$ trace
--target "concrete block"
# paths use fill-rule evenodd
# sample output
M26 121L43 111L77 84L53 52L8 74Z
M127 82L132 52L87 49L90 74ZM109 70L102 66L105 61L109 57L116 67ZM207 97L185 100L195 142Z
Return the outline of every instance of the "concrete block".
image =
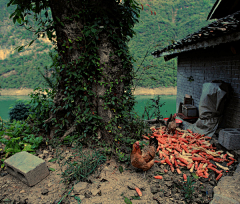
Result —
M5 160L5 164L7 172L13 176L16 177L24 183L28 185L29 186L33 186L42 180L49 175L49 171L45 162L45 161L36 156L33 155L27 152L23 151L24 152L19 152Z
M224 147L229 150L240 150L240 133L239 128L225 128L227 129L222 129L219 133L219 135L218 142Z

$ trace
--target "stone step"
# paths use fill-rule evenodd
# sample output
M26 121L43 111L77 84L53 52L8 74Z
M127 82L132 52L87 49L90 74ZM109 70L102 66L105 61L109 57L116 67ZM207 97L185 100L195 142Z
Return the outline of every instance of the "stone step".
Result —
M240 173L235 171L233 176L228 176L222 177L218 183L218 185L214 187L214 195L213 200L209 203L212 204L240 204Z
M27 152L24 151L22 152L17 153L5 160L5 164L7 172L29 186L33 186L42 180L49 175L49 171L46 164L44 160Z
M238 128L225 128L227 129L223 129L219 132L219 136L218 140L219 144L220 144L224 147L229 150L240 150L240 129Z

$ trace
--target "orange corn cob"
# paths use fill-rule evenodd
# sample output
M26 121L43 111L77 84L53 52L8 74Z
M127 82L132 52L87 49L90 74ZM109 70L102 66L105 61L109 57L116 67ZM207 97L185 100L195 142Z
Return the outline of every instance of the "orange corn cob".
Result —
M186 174L183 174L183 177L184 181L187 181L187 177Z
M162 179L163 177L159 175L153 177L156 179Z
M174 172L174 167L172 166L170 166L172 172Z
M216 179L217 181L221 178L223 174L221 172L217 177Z
M162 164L165 163L165 159L160 161Z
M187 165L188 163L186 159L180 157L176 158L181 161L183 163Z
M199 169L198 168L198 163L199 162L195 161L195 170Z
M234 162L235 161L230 161L231 162L227 163L227 166L229 166L233 164Z
M172 164L169 160L168 155L165 160L168 165L169 163L170 167Z
M188 169L192 169L191 168L193 164L194 163L189 163L187 166Z
M176 170L178 174L181 174L182 173L178 167Z
M139 188L136 187L135 189L139 196L141 197L142 195L142 193Z

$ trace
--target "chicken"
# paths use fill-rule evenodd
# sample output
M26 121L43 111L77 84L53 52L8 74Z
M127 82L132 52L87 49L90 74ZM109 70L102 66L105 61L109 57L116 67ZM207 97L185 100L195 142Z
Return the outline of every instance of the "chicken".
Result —
M154 164L154 159L157 147L158 147L158 142L156 138L150 138L149 145L144 147L142 151L141 151L139 143L139 141L138 141L133 144L133 148L131 154L131 165L135 167L141 169L145 172L151 168Z
M167 125L166 123L167 126L168 134L173 133L175 132L177 125L175 119L176 115L175 113L172 117L172 113L167 121Z

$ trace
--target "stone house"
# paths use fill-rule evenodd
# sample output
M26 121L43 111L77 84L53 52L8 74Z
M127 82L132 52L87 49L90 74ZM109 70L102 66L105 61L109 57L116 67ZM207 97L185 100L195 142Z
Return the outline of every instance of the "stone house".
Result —
M203 83L215 80L221 80L230 84L231 87L230 96L224 111L224 123L222 127L240 128L240 9L236 12L224 17L219 18L219 14L221 14L221 10L217 9L215 4L208 17L209 18L213 17L218 19L214 21L207 26L196 32L187 36L183 39L176 41L164 49L155 51L151 54L155 57L164 57L165 61L167 61L176 57L178 62L177 69L177 92L176 107L178 112L180 102L183 102L184 96L186 94L192 95L194 101L194 105L198 108L202 90ZM222 1L223 3L227 1Z

